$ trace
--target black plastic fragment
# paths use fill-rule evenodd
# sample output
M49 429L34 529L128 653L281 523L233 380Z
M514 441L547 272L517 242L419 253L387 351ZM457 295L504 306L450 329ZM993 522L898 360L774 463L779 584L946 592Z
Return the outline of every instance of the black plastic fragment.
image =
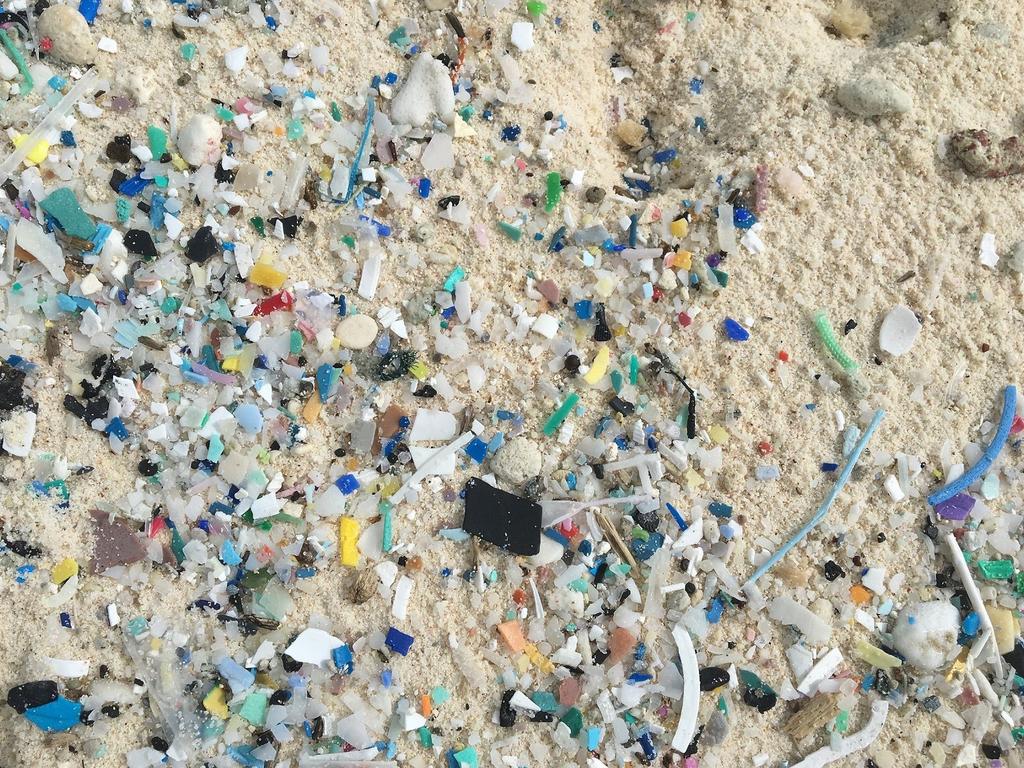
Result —
M478 478L470 478L465 487L465 513L462 527L467 532L516 554L525 555L536 555L540 549L541 523L542 511L540 505L528 499L498 489Z

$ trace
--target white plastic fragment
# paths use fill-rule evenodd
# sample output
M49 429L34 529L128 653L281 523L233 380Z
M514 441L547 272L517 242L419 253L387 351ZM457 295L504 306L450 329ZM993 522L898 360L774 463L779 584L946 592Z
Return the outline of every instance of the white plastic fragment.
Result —
M374 252L367 256L364 262L359 284L358 289L359 296L368 300L373 299L376 293L381 273L382 265L382 259L379 253Z
M795 602L792 598L781 596L772 600L769 606L769 616L778 622L794 626L813 644L820 645L826 643L831 636L832 628L810 610Z
M237 73L245 69L247 56L249 51L248 46L244 45L227 51L224 56L225 67L232 73Z
M90 663L88 660L74 660L53 658L46 656L46 662L51 674L59 677L72 678L80 678L89 675Z
M455 441L437 450L434 454L419 465L416 471L398 490L390 499L393 504L398 504L404 499L410 487L418 483L429 474L434 463L441 461L448 456L453 454L469 443L474 437L473 432L466 432Z
M900 356L909 351L913 345L921 328L921 324L912 310L903 305L896 305L887 314L881 325L879 335L879 345L882 350L894 356Z
M511 705L523 710L535 712L540 711L540 707L523 693L517 689L511 698L510 703Z
M908 604L900 612L892 631L894 646L910 665L923 670L935 670L944 666L959 649L957 639L960 623L959 611L947 599Z
M806 696L811 696L820 684L832 677L843 661L843 655L837 648L833 648L813 665L803 678L797 687L798 691Z
M46 234L38 224L26 218L18 219L14 232L15 243L36 258L47 270L53 279L60 283L67 283L67 278L64 272L65 258L61 247L54 238Z
M432 441L450 440L456 433L457 423L454 415L446 411L420 408L417 411L408 440L411 442Z
M995 233L987 232L982 235L979 251L979 263L985 266L993 268L997 266L999 258L996 248Z
M392 606L392 613L397 619L405 621L412 591L415 582L407 576L403 575L398 581L395 590Z
M888 702L883 700L877 700L872 703L872 711L870 719L864 728L849 737L840 740L838 749L833 749L831 745L825 746L807 756L791 768L818 768L832 762L839 760L865 748L876 740L886 720L889 706Z
M2 444L4 450L11 455L23 458L29 456L36 431L37 417L35 412L26 409L14 412L1 426L3 439Z
M534 26L531 22L521 21L512 23L511 34L511 41L519 50L524 52L531 50L534 46Z
M445 122L451 123L454 115L455 99L448 68L429 53L422 53L415 60L408 76L391 103L391 118L393 123L422 127L432 115L436 115Z
M684 684L679 722L672 741L672 748L684 754L692 741L696 729L699 706L699 672L695 650L687 630L679 623L671 631L679 653Z
M558 330L558 322L557 318L549 314L545 313L538 316L532 325L531 330L547 339L553 339Z
M14 63L5 52L0 51L0 78L7 80L16 80L19 76L19 71Z
M288 647L285 652L298 662L319 665L329 661L333 650L343 645L342 641L323 630L313 627L309 627L301 633L296 638Z
M990 659L997 671L997 677L1002 677L1003 671L1002 660L998 652L994 637L994 629L991 619L982 599L979 588L972 575L953 532L948 532L945 538L955 570L960 578L964 588L975 611L979 616L983 630L979 639L972 648L971 657L976 658L991 642Z
M454 150L451 136L445 133L435 133L421 155L421 160L424 170L430 171L454 168Z
M429 464L425 469L428 476L451 476L457 469L457 456L453 453L439 460L432 460L437 449L431 447L410 445L409 450L415 467L419 468L425 464Z

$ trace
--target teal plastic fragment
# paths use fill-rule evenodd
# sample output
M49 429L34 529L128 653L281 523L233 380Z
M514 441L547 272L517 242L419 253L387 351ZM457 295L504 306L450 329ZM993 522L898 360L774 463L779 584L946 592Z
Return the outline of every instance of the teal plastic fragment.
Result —
M75 195L69 188L64 187L56 190L42 200L40 204L44 211L57 220L62 228L68 235L84 240L92 240L96 230L96 225L92 220L82 209Z

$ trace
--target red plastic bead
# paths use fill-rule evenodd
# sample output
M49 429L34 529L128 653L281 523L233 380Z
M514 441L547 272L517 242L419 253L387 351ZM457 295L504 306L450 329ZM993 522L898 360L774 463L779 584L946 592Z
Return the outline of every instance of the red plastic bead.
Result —
M652 292L652 301L656 303L662 299L664 295L664 291L658 286L654 286Z
M688 327L692 322L692 318L685 312L680 312L678 316L678 320L680 324L684 327Z
M773 450L773 447L771 443L767 441L763 441L758 443L757 448L758 453L763 456L770 454Z
M1020 416L1015 416L1010 429L1010 434L1017 434L1024 431L1024 419Z
M790 360L789 353L784 350L780 350L778 354L778 358L780 361L787 362Z

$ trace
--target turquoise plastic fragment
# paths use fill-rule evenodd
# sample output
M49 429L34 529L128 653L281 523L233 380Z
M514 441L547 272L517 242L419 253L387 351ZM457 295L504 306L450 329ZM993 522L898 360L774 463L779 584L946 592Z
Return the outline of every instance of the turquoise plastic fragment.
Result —
M56 700L41 706L31 708L24 711L24 716L37 727L46 732L60 732L67 731L78 724L83 707L80 703L59 696Z
M56 190L41 201L40 205L44 211L57 220L62 228L68 235L84 240L91 240L96 230L96 226L89 216L83 211L74 193L68 188L64 187Z

